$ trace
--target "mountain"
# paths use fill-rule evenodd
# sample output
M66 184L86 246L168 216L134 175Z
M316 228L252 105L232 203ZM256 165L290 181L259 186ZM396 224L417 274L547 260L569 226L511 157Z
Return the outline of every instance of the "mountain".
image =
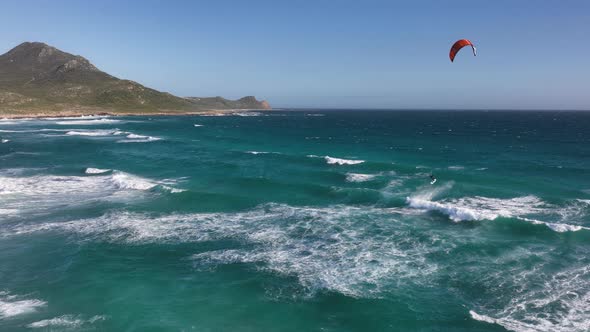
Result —
M203 98L183 98L148 88L134 81L119 79L100 70L83 57L67 53L46 44L37 42L25 42L0 56L0 113L34 113L39 110L44 113L76 111L82 113L108 112L113 113L149 113L184 112L226 109L269 109L268 103L258 101L252 96L233 101L219 97Z
M241 98L237 100L230 100L217 96L219 97L189 97L185 99L187 99L203 108L214 109L271 109L271 106L265 101L259 101L253 96L248 96Z

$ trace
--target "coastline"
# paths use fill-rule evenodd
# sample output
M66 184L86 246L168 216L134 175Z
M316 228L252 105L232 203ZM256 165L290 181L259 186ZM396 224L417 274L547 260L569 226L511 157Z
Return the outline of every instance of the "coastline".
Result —
M172 116L195 115L208 115L212 116L219 115L224 115L229 113L259 111L263 112L268 111L272 111L275 109L213 109L209 110L189 111L165 111L165 110L153 112L139 111L140 112L122 111L107 111L103 110L73 111L45 112L34 112L12 113L4 113L0 112L0 119L14 119L37 118L59 118L72 117L95 116Z

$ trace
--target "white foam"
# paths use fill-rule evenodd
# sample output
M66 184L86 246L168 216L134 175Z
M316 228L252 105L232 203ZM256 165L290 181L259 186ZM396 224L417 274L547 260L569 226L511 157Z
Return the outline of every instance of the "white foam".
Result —
M118 201L126 201L145 197L142 193L157 188L174 193L182 191L155 181L124 172L114 170L108 174L87 173L95 176L66 176L46 175L24 176L0 176L0 206L8 211L15 210L31 213L38 213L62 207L66 205L73 206L86 204L97 200ZM97 169L87 169L87 172L97 172Z
M447 215L452 220L457 222L467 220L494 220L500 215L494 212L477 210L471 208L456 206L452 204L439 203L424 199L407 197L407 202L411 208L423 209L431 211L437 211Z
M543 225L547 227L556 232L562 233L567 232L574 232L582 230L590 230L590 228L578 225L574 225L563 223L557 223L547 222L529 218L523 217L518 217L518 219L537 225Z
M142 190L149 190L155 187L158 184L144 178L127 173L123 172L113 172L111 179L116 186L121 189Z
M97 218L60 222L36 224L24 224L12 231L12 235L51 231L72 232L95 240L136 243L173 243L204 242L226 239L247 243L239 250L228 248L197 253L193 257L196 267L208 268L220 264L246 263L253 264L269 272L296 277L300 284L311 293L322 290L336 291L353 297L379 297L388 285L418 284L429 282L427 276L436 270L436 264L427 261L426 254L440 250L440 246L427 247L422 243L406 236L406 230L395 228L396 214L387 209L335 206L323 208L296 207L274 204L268 204L246 212L228 213L208 213L159 215L124 212L113 212ZM375 233L375 227L389 229L384 233Z
M347 173L346 176L346 181L351 182L365 182L373 180L376 176L377 175L371 174L367 174L351 173Z
M50 319L47 319L35 322L26 326L32 328L45 328L49 327L62 328L79 328L86 324L91 324L97 321L106 319L104 316L95 316L88 319L84 319L79 316L69 315L64 315Z
M99 118L101 119L78 120L57 121L56 124L61 125L101 125L106 124L121 123L122 121L120 120L104 118Z
M494 220L500 217L509 218L514 218L534 224L539 225L543 225L556 232L574 232L582 230L590 230L590 227L586 227L562 222L568 219L572 212L572 207L568 206L561 208L547 204L535 196L530 195L508 199L489 198L480 196L451 199L440 201L431 200L442 191L437 192L433 191L429 191L406 198L406 202L411 208L420 209L427 211L436 211L447 215L451 220L456 222L478 220ZM562 216L560 222L551 222L538 220L528 217L530 215L542 215L549 217Z
M477 196L441 201L432 201L433 196L437 195L441 191L430 191L410 197L407 197L406 201L410 207L430 211L437 211L446 215L455 222L471 220L493 220L499 217L516 217L534 213L545 212L544 208L545 204L538 198L534 196L526 196L507 199L490 198Z
M474 311L470 310L469 313L472 318L476 320L492 324L496 324L496 319L494 319L490 317L484 315L480 315L478 314Z
M46 302L41 300L35 299L24 299L23 296L15 295L11 295L6 292L0 292L0 319L11 317L19 315L26 314L34 312L38 309L45 306Z
M122 140L118 140L117 143L140 143L156 141L162 140L162 138L157 137L147 136L130 133L125 137L128 139Z
M576 225L563 224L559 223L545 223L549 228L557 232L573 232L578 231L584 229L588 230L589 228Z
M2 143L6 143L10 141L11 140L6 139L2 139L1 142Z
M199 124L194 124L194 127L202 127L205 125Z
M520 332L539 332L543 331L568 332L585 332L590 330L590 290L588 286L590 281L590 266L586 265L569 267L557 272L543 270L544 261L524 271L507 273L501 270L487 277L483 286L487 287L498 288L498 285L516 290L499 295L493 302L489 309L484 305L477 309L478 313L473 310L469 312L473 319L502 326L508 330ZM527 251L527 257L537 255L540 253ZM505 303L499 307L498 303ZM502 269L502 265L497 267Z
M462 166L449 166L448 169L451 170L462 170L466 167Z
M248 117L263 116L264 114L260 112L254 112L249 111L245 112L241 112L233 113L231 114L237 116Z
M85 130L81 131L79 130L77 131L74 130L66 132L66 135L71 136L110 136L114 135L121 134L121 132L117 130Z
M111 169L104 169L92 168L90 167L85 170L86 175L87 174L100 174L105 173L111 171Z
M282 154L278 152L273 152L259 151L246 151L245 153L256 155L261 154Z
M351 160L347 159L335 158L329 156L325 156L324 158L328 164L347 165L353 165L360 164L366 162L363 160Z
M228 113L203 113L201 114L197 114L197 116L208 117L220 117L232 115Z
M100 119L107 118L110 116L104 115L80 115L82 116L56 117L46 117L33 119L35 120L50 121L71 120L79 120Z

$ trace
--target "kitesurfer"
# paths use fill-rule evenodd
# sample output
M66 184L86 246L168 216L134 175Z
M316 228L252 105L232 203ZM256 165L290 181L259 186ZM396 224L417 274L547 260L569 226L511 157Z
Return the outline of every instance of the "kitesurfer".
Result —
M431 180L431 182L429 183L434 184L437 180L434 176L433 174L432 174L429 176Z

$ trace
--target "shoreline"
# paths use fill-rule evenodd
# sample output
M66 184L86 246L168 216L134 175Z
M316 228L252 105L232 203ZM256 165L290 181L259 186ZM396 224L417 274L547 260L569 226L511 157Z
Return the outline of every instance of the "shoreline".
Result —
M212 116L238 112L249 112L258 111L263 112L268 111L272 111L275 109L212 109L214 110L194 111L183 111L177 112L178 111L139 112L120 112L104 111L92 112L93 111L86 112L73 111L65 112L42 112L20 113L10 113L6 114L0 113L0 119L23 119L32 118L34 119L49 118L84 117L85 116L179 116L202 115L208 115Z

